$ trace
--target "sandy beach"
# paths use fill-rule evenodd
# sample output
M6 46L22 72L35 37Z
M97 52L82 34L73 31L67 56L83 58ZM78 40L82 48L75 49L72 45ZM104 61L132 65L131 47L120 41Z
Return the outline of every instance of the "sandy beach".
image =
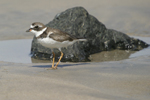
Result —
M40 100L78 100L134 100L149 100L150 87L150 82L149 63L150 57L141 57L120 61L111 62L91 63L60 63L58 70L47 70L50 65L42 63L40 64L20 64L4 62L0 62L1 67L0 68L0 81L1 79L0 85L1 87L0 92L0 96L1 100L35 100L33 99Z
M113 59L116 52L101 52L102 56L92 55L94 60L91 62L81 62L75 63L65 62L67 63L61 62L57 70L48 70L51 66L51 62L43 61L39 62L38 60L33 59L29 59L30 47L30 42L33 37L33 33L27 33L25 32L29 27L30 24L37 21L46 24L54 18L56 14L61 12L69 8L77 6L83 6L90 14L94 16L100 21L105 24L107 28L114 29L125 33L131 36L145 37L150 38L150 32L149 28L150 24L150 6L149 8L150 0L139 0L135 1L127 0L113 0L115 1L107 0L103 1L97 0L89 0L88 2L85 0L77 0L73 1L67 0L60 1L56 0L55 1L47 0L39 1L41 0L12 0L1 0L0 7L0 27L0 45L3 43L4 47L1 46L0 58L0 100L149 100L150 98L150 54L140 55L129 57L130 55L136 52L132 52L126 56L128 57L121 58L117 54L117 58ZM16 42L11 40L19 40L28 39L25 45L26 48L20 47L21 44L24 45L23 41L15 45ZM25 61L10 60L13 59L17 59L22 54L24 55L19 58L22 59L28 59L32 61L23 60ZM108 56L109 60L101 59L105 56ZM10 46L8 40L15 44ZM16 50L13 50L18 48L18 55L15 54ZM1 58L5 53L6 53L6 57ZM125 51L121 52L119 53L124 55ZM27 48L29 50L25 51Z

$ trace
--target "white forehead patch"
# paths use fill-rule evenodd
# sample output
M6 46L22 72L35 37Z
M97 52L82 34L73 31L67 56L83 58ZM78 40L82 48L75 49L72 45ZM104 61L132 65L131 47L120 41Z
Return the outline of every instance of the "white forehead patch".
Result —
M36 26L30 25L30 28L34 28Z

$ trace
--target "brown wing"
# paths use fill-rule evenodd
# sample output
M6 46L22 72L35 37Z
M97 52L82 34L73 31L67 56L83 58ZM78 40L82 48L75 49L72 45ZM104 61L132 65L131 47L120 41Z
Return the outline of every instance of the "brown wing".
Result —
M53 31L53 33L49 35L49 37L55 40L61 42L69 40L67 41L73 41L73 39L77 39L73 36L72 36L69 34L65 32L60 31L56 30L58 31Z

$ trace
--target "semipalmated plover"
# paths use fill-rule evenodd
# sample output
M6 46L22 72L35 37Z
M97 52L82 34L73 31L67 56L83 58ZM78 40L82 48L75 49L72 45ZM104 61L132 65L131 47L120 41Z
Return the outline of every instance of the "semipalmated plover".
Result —
M34 33L35 36L38 42L42 45L48 48L51 48L52 49L53 57L52 69L57 69L57 67L59 63L63 56L63 52L61 51L61 47L66 47L73 44L74 43L78 41L86 41L86 39L80 38L78 38L72 35L57 29L52 28L48 27L47 27L43 24L39 22L34 22L36 23L32 23L30 27L30 29L29 29L25 32L30 32ZM55 57L55 53L53 52L53 48L58 48L60 50L61 54L60 58L56 65L54 66Z

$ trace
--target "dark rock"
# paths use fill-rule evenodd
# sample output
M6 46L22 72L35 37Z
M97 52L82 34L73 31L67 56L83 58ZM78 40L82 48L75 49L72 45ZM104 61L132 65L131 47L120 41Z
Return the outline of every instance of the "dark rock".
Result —
M46 25L46 26L59 29L68 33L72 34L76 36L81 37L88 39L88 41L84 42L77 42L74 44L66 48L62 48L64 55L61 61L70 61L74 62L83 61L89 61L88 57L91 54L106 50L118 49L129 50L140 50L146 47L148 47L148 44L138 39L131 38L127 35L121 32L111 29L107 29L104 24L98 21L95 17L91 15L82 7L76 7L67 10L61 13L56 15L54 19ZM32 42L31 53L32 54L34 58L44 59L48 59L52 58L52 54L50 49L46 48L41 45L37 43L36 39L34 38ZM56 57L56 59L57 61L60 55L60 54L59 50L55 49Z

